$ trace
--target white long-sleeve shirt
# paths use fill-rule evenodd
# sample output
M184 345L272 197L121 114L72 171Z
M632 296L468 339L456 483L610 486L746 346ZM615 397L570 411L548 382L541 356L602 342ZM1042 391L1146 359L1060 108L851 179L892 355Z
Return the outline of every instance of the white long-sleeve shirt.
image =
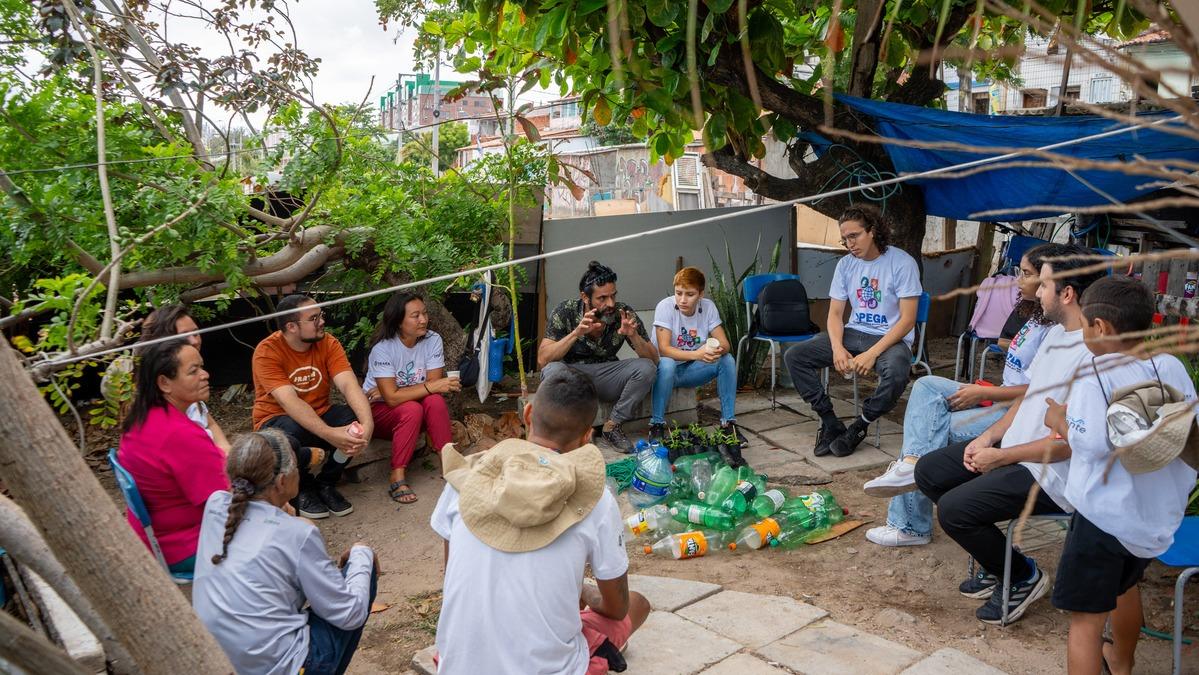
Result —
M308 613L303 608L306 601L314 613L339 629L352 630L362 626L370 613L369 593L374 552L364 546L353 547L343 573L330 559L318 528L262 501L251 501L227 551L227 558L216 566L210 560L221 551L231 494L218 490L207 501L199 538L193 593L193 608L228 656L238 674L291 675L299 671L307 655L309 642Z

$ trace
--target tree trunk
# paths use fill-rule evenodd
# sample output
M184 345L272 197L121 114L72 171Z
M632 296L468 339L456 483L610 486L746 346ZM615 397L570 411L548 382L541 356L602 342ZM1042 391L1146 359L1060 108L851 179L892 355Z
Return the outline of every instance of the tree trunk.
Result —
M851 75L847 94L863 98L871 98L881 45L883 24L882 15L885 3L883 0L859 0L857 4L856 20L853 34L852 51L853 56Z
M35 515L42 537L116 638L126 647L136 667L144 673L229 673L233 670L218 644L199 621L188 603L130 528L111 498L106 494L7 344L0 348L0 420L0 477L15 499Z
M68 656L65 652L30 629L8 613L0 611L0 658L16 666L21 671L31 673L52 673L66 675L88 675L80 664Z
M0 546L6 549L9 555L35 572L68 604L92 633L100 640L112 670L117 673L128 673L135 672L132 661L125 649L112 635L90 603L64 569L20 506L7 497L0 495Z

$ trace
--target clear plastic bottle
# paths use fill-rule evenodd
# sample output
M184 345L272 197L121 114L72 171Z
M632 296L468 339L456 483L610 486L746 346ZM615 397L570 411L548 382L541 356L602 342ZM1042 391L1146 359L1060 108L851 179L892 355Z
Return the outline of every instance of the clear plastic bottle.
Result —
M667 457L667 449L659 445L652 448L653 452L646 451L639 454L632 482L627 493L630 504L637 508L644 508L666 500L673 475Z
M656 504L646 509L640 510L625 519L626 527L635 538L650 531L662 529L669 522L673 522L669 508L663 504Z
M361 439L364 435L364 431L359 422L356 420L350 424L348 431L351 436ZM345 464L349 462L350 457L346 455L339 449L335 449L331 460L339 464Z
M703 501L705 497L713 478L713 473L711 465L705 462L698 462L691 465L691 469L688 482L689 488L691 492L697 500Z
M734 516L719 508L700 502L684 500L671 507L672 518L681 522L688 522L710 528L721 530L731 530L735 528L737 522Z
M733 543L729 544L729 548L735 551L756 550L766 546L780 533L780 525L778 521L772 518L765 518L742 529Z
M712 552L718 551L725 547L729 534L712 530L696 530L675 534L667 535L651 545L646 545L643 550L648 554L676 559L684 559L700 557Z
M709 451L692 455L685 455L676 459L673 465L673 469L678 473L689 474L693 467L699 463L707 463L715 471L715 465L720 459L719 453Z

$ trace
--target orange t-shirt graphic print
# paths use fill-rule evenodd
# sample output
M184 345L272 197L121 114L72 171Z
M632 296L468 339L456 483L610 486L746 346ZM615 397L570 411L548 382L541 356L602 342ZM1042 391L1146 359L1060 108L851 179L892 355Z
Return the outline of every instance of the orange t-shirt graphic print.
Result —
M276 331L259 343L254 353L252 363L255 398L253 409L253 428L258 429L269 419L286 413L270 393L281 386L291 385L299 397L311 406L318 415L323 415L331 406L329 393L333 377L351 368L343 348L335 338L328 334L306 352L297 352L288 345L280 332Z

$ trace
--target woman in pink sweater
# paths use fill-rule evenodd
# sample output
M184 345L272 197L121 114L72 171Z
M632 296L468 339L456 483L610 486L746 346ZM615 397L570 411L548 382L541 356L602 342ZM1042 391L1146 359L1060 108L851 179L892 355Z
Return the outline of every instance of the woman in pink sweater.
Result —
M173 573L193 572L200 527L207 498L215 491L229 489L224 453L201 427L187 417L188 406L207 400L209 395L208 377L199 350L181 339L150 346L141 352L135 374L137 393L123 429L117 458L133 478L150 514L151 522L166 562ZM148 541L135 516L128 514L130 525L149 546Z

